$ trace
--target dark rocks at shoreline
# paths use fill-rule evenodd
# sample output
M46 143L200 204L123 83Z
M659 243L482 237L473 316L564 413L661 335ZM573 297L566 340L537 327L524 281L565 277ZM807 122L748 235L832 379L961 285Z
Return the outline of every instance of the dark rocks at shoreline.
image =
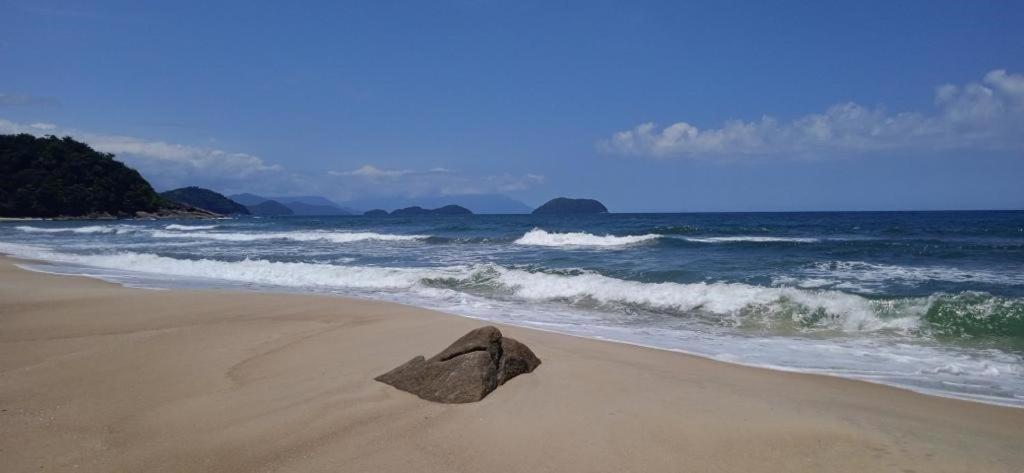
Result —
M499 329L492 326L485 326L471 331L430 359L418 356L385 374L378 376L376 380L430 401L444 403L465 403L479 401L498 387L518 375L531 372L542 363L527 346L511 338L503 337Z
M531 213L536 214L591 214L608 213L608 209L603 204L596 200L592 199L575 199L562 197L558 197L547 202L536 209Z

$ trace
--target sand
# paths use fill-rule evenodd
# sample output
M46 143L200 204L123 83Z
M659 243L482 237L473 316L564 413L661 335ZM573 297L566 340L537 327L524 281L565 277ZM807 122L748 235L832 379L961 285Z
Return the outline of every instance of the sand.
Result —
M461 471L554 472L692 471L697 472L1024 472L1024 410L932 397L863 382L737 366L676 353L505 326L503 332L528 344L544 362L534 373L517 377L477 404L435 405L374 381L373 377L419 354L431 355L482 322L396 304L314 296L202 291L161 291L125 288L93 279L42 274L18 269L10 259L0 259L0 471L151 472L265 472L457 472Z

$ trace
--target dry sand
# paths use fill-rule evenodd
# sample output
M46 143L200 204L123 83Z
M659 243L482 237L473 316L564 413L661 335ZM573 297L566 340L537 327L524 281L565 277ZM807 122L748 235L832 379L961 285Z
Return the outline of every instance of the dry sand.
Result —
M432 355L481 322L395 304L316 296L130 289L91 279L40 274L18 269L11 260L0 259L0 470L7 472L64 471L89 472L275 472L450 472L473 471L517 472L676 471L711 472L941 472L1024 472L1024 410L926 396L862 382L741 367L670 352L502 326L503 332L528 344L544 361L536 372L516 378L477 404L436 405L373 381L373 377L419 354Z

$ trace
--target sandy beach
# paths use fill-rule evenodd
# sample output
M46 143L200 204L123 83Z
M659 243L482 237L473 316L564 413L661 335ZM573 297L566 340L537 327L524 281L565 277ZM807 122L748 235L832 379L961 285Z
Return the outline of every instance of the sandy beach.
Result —
M117 471L317 472L464 471L554 472L632 471L769 472L824 471L873 472L1024 472L1024 410L932 397L864 382L743 367L670 352L504 326L501 331L528 344L544 363L534 373L517 377L477 404L436 405L372 380L376 376L419 354L431 355L482 322L396 304L314 296L196 291L160 291L128 288L88 278L56 276L18 269L14 260L0 259L0 471L112 472Z

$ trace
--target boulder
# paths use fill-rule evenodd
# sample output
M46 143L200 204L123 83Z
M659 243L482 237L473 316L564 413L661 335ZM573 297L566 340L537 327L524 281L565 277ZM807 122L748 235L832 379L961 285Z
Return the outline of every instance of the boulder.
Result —
M419 356L374 379L429 401L445 403L463 403L479 401L499 386L518 375L533 371L541 362L527 346L513 339L504 337L496 327L486 326L471 331L434 356L429 359Z

